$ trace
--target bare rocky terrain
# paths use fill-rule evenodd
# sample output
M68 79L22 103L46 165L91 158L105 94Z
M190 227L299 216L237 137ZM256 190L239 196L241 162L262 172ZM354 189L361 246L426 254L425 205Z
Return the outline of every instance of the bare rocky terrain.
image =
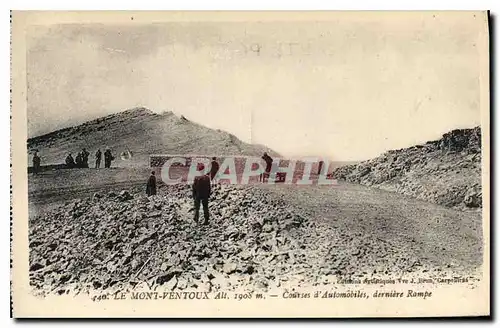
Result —
M331 285L340 280L361 279L379 279L381 284L388 279L419 277L467 278L472 285L482 262L481 214L472 212L461 212L387 192L348 184L331 187L318 186L300 187L287 185L217 186L210 203L211 221L207 227L193 223L191 192L188 186L162 186L157 196L145 197L142 184L127 189L105 188L78 199L64 200L33 215L29 223L30 245L30 280L37 293L78 293L91 291L142 288L174 290L244 291Z
M337 169L334 174L341 183L330 186L309 186L256 184L244 186L218 185L214 190L210 203L211 220L207 227L193 223L193 203L189 186L159 186L158 196L145 197L145 183L149 175L148 156L154 153L238 155L259 155L266 151L273 155L278 154L262 146L245 144L225 132L211 130L169 113L155 114L145 109L134 109L28 140L29 150L39 149L43 163L60 163L67 153L85 147L90 151L108 146L116 153L128 149L135 153L131 159L118 160L111 169L52 169L28 177L29 203L30 282L37 294L65 294L145 288L174 290L243 291L333 285L340 280L369 280L382 286L390 279L420 277L428 278L465 279L472 285L481 269L483 249L482 217L476 197L469 189L480 191L480 133L478 129L452 132L441 140L403 150L391 151L376 159Z
M210 289L217 283L231 289L243 286L265 288L281 272L275 272L268 262L289 261L289 253L297 248L297 240L292 237L294 230L303 224L305 219L298 213L286 208L281 200L267 198L256 190L248 191L225 186L215 188L211 204L212 223L208 226L195 225L192 219L191 191L187 185L163 187L161 195L148 198L125 190L119 193L111 192L104 194L95 193L91 199L75 200L35 218L30 223L32 238L30 242L32 281L37 287L52 286L60 293L64 292L69 284L76 282L79 288L105 289L112 287L134 286L141 282L160 285L167 284L172 289L181 289L202 287ZM282 273L290 273L291 266L287 266Z
M390 151L376 158L352 165L348 165L335 170L333 176L337 179L400 193L442 205L461 209L482 207L481 168L481 134L480 127L472 129L458 129L445 134L440 140L430 141L425 144L403 149Z

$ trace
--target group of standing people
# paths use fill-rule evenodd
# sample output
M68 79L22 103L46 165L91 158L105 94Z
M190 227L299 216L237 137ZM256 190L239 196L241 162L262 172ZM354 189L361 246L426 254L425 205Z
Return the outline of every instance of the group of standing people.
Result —
M65 164L67 168L89 168L89 159L90 153L84 148L78 153L75 159L70 152L65 160ZM33 174L38 174L41 170L41 159L36 150L32 158L33 170L32 169ZM112 153L108 147L104 153L104 168L110 168L112 162L115 158ZM95 168L100 168L103 154L99 148L95 154Z
M200 206L203 206L204 222L202 223L206 226L209 222L209 214L208 203L212 188L212 184L215 183L215 178L220 167L219 163L217 161L216 157L213 156L209 173L204 175L195 177L192 187L192 192L194 203L194 219L196 223L198 223ZM146 192L147 196L156 195L157 193L157 187L155 171L152 171L146 185ZM197 168L198 171L205 171L205 165L201 163L198 163Z
M220 167L216 157L213 157L211 161L209 173L199 176L195 176L192 187L192 194L194 202L194 221L198 224L200 207L203 207L204 223L202 224L207 225L209 222L209 200L211 193L213 184L216 183L216 179L215 179ZM157 194L157 186L156 182L155 171L152 171L150 176L148 179L146 187L146 194L149 196ZM268 174L271 170L273 160L266 152L262 157L266 163L266 168L265 172ZM202 163L198 163L197 167L197 171L204 171L206 166ZM261 173L261 181L264 177Z
M68 168L89 168L89 164L88 162L90 154L84 147L82 151L77 154L76 159L74 159L71 153L66 157L65 163ZM112 154L110 149L106 149L104 153L104 168L111 168L111 162L116 158ZM95 154L95 168L100 168L102 157L102 153L100 149L98 149Z
M65 162L66 166L70 168L76 168L74 167L83 168L88 168L89 166L88 161L90 153L84 148L83 147L82 151L77 154L76 159L74 159L71 153L66 157Z

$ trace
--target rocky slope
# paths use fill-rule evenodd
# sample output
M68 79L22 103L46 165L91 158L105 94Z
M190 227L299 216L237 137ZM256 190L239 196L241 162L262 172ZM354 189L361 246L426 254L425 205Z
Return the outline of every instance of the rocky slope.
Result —
M449 207L462 208L475 208L482 207L481 168L481 129L477 127L472 129L457 129L443 135L442 139L404 149L390 151L376 158L336 169L333 174L336 179L369 186L400 193Z
M303 224L304 219L300 214L291 212L280 200L266 198L265 193L249 192L229 186L215 188L210 206L212 217L210 226L194 225L190 187L185 185L173 186L163 186L163 195L144 197L142 192L125 190L119 193L96 194L91 198L72 201L30 221L30 272L32 285L47 292L63 293L76 290L120 288L134 287L141 282L154 286L166 285L169 289L205 288L210 289L217 283L230 290L243 287L267 287L270 277L280 273L269 271L268 261L290 261L286 256L291 248L298 248L296 240L291 237L293 230Z
M277 153L263 146L244 143L233 135L224 131L211 129L192 122L182 116L178 116L171 112L157 114L146 108L135 108L87 122L80 125L55 131L44 135L28 139L28 150L30 154L37 149L42 159L42 165L63 163L68 153L72 153L74 157L84 146L91 154L90 159L91 165L94 159L94 154L99 147L103 152L108 146L116 156L117 160L112 164L116 166L127 167L149 166L148 157L152 154L194 154L215 156L220 155L261 155L265 151L277 157ZM123 161L120 154L128 151L132 152L132 158L123 155Z
M215 187L210 205L211 219L209 226L195 225L193 221L191 193L188 185L161 186L158 196L144 197L142 188L133 188L118 192L96 193L92 197L69 201L42 214L31 217L29 223L30 263L30 282L36 294L67 294L138 289L182 291L188 290L205 291L267 291L277 288L282 290L314 286L334 285L340 280L364 280L385 281L400 277L467 277L474 272L448 261L436 266L430 259L413 253L414 245L403 238L384 238L377 229L355 229L338 225L341 220L319 220L313 212L290 204L289 199L260 188L225 185ZM345 221L352 224L353 219Z

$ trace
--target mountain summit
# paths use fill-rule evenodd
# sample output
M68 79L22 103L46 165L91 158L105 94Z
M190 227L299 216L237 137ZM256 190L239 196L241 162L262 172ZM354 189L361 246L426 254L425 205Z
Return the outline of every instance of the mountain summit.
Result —
M118 160L112 165L117 166L135 167L147 166L149 155L156 154L192 154L216 156L223 155L240 155L255 156L267 152L275 156L279 156L276 152L261 145L254 145L243 142L231 134L220 130L211 129L190 121L185 116L178 116L169 111L158 114L146 108L139 107L106 116L75 126L54 131L50 133L28 139L28 149L30 153L37 150L41 156L44 164L52 164L63 163L66 156L71 152L74 156L85 147L91 154L91 163L96 150L110 148L113 153ZM119 159L121 153L127 153L123 160Z

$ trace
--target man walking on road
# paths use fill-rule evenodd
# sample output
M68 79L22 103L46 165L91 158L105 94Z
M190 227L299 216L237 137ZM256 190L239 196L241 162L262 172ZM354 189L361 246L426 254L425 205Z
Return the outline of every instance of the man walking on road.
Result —
M203 206L204 218L204 225L208 225L209 216L208 203L209 198L211 193L211 181L209 175L204 175L200 176L195 177L192 190L193 190L193 196L195 205L195 209L194 222L198 223L199 216L200 202ZM202 163L199 163L197 167L197 171L203 171L205 167Z

